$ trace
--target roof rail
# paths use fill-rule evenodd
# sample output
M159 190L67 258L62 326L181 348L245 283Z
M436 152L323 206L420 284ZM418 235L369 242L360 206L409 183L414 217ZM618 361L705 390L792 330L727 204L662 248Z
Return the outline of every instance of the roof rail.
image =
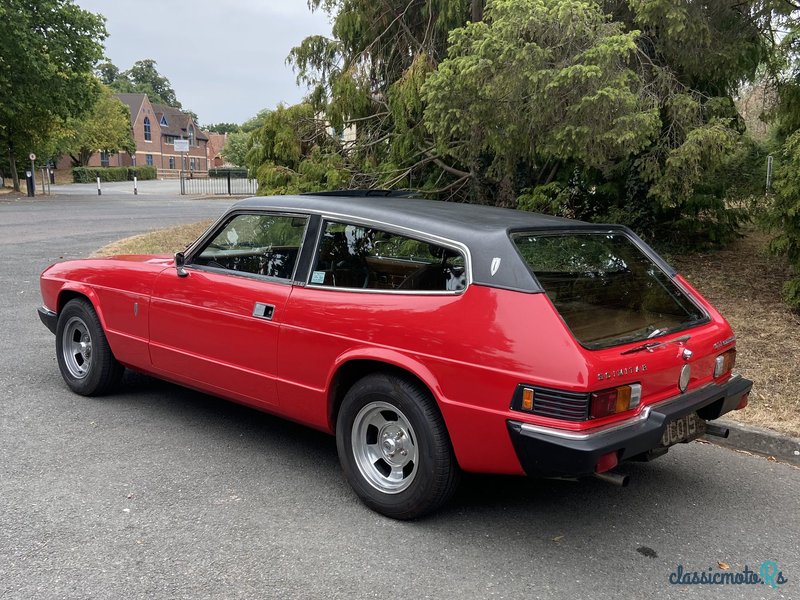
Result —
M317 196L347 197L416 197L416 192L409 190L364 189L347 189L340 190L313 192L305 192L299 195Z

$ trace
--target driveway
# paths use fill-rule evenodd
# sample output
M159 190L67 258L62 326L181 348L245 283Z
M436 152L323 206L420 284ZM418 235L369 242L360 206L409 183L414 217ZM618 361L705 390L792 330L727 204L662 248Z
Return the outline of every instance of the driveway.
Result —
M230 201L182 199L156 192L135 197L122 190L97 197L70 186L70 193L43 199L0 200L0 293L3 336L0 375L0 598L521 598L525 599L730 598L800 598L800 469L701 443L678 447L654 463L625 466L632 483L625 490L593 479L582 483L467 476L453 501L440 512L420 522L403 523L387 520L360 505L341 474L332 437L221 400L135 374L126 374L122 392L108 398L88 399L71 394L61 380L55 360L53 337L37 319L39 271L55 260L86 255L109 241L154 228L218 216ZM733 572L756 569L766 560L775 561L789 582L773 590L767 585L673 585L668 578L680 566L687 571L717 571L721 561Z

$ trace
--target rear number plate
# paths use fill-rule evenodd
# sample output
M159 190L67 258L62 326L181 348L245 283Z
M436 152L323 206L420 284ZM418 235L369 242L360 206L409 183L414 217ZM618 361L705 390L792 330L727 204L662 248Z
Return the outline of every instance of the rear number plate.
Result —
M694 439L702 435L705 431L705 421L700 418L695 412L688 415L671 421L666 427L662 436L661 445L665 447Z

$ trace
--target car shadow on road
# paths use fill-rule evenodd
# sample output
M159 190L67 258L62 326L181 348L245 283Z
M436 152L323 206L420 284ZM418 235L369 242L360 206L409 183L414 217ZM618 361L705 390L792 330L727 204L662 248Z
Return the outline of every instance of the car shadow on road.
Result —
M647 538L663 536L672 527L670 523L691 522L712 522L721 514L738 509L737 499L727 494L730 484L719 470L720 449L694 443L672 449L667 455L651 463L633 463L622 465L618 470L630 476L630 486L623 488L592 478L575 481L534 479L522 477L464 474L459 489L447 505L431 516L403 526L446 531L455 536L467 524L471 531L464 536L494 538L497 528L507 530L510 521L528 543L537 540L544 544L578 543L582 535L596 535L599 527L608 543L619 537L627 539L634 530L644 545ZM335 442L332 436L250 408L138 374L126 374L123 392L103 401L126 406L136 405L139 411L150 412L149 418L159 422L168 421L189 436L195 428L202 430L203 438L225 447L235 444L265 457L265 462L291 463L297 478L305 478L326 489L327 496L335 501L327 508L352 513L356 498L349 490L339 468ZM364 517L374 521L375 514L363 507ZM748 487L747 482L740 482L739 489ZM692 453L692 462L686 462L687 454Z

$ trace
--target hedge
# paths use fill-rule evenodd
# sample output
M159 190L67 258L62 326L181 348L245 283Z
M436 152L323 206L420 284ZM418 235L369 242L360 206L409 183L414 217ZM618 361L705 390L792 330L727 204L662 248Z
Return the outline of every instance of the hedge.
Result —
M73 182L78 183L91 183L96 181L98 176L102 182L107 182L133 180L134 176L139 180L151 180L157 178L157 169L152 166L138 166L136 167L76 167L72 169Z

